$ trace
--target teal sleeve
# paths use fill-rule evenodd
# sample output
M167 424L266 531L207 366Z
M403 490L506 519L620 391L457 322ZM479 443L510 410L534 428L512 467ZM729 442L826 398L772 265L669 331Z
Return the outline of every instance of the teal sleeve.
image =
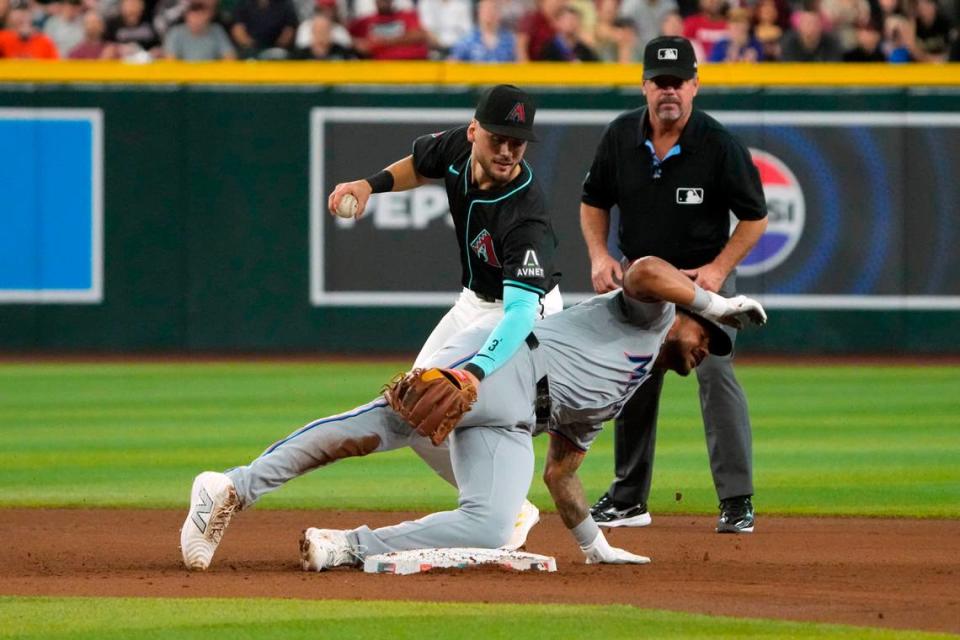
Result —
M467 364L481 369L484 376L492 373L511 358L533 329L540 308L540 294L504 282L504 316L493 330L483 346Z

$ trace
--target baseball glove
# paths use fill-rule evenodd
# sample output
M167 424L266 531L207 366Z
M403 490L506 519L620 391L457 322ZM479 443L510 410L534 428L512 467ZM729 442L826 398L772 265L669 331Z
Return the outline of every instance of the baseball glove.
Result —
M399 374L383 388L383 396L394 410L420 434L430 439L434 445L440 445L477 400L477 389L467 374L462 370L433 368L427 369L418 368L406 373Z

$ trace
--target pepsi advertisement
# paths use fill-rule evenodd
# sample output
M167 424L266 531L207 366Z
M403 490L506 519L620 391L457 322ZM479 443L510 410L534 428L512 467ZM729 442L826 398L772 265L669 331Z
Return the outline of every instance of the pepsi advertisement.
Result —
M955 167L960 166L960 114L930 113L772 112L710 112L747 146L761 177L769 211L768 231L738 269L738 289L761 297L771 307L818 308L934 309L960 308L960 222ZM314 109L311 115L311 300L315 305L346 304L448 305L459 286L457 247L442 185L431 184L406 193L375 194L361 220L334 219L326 211L326 196L336 183L366 176L408 154L415 137L470 122L470 110ZM611 111L540 110L537 115L538 142L528 145L527 159L548 198L560 244L559 263L565 300L570 303L591 295L589 262L579 228L580 187L606 124L619 114ZM703 197L702 188L692 184L681 196L691 204ZM355 264L358 253L369 257L368 268L338 269L336 265Z

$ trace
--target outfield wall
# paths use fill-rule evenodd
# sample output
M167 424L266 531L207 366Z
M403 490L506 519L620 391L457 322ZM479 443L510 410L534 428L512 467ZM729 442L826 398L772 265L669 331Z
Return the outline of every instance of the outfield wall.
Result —
M458 280L453 233L447 222L442 188L429 186L413 194L380 196L362 221L346 224L323 213L326 193L334 182L370 173L407 152L413 136L467 121L478 89L463 84L462 66L409 63L385 67L328 65L155 65L140 70L126 66L0 65L0 152L4 204L0 213L0 349L7 351L414 351L455 294ZM837 67L790 67L773 79L769 66L751 76L741 68L705 67L699 104L731 128L754 151L772 212L769 232L742 270L740 287L763 298L772 312L770 329L742 336L743 353L960 353L960 252L955 248L960 237L960 75L954 67L916 67L910 77L896 68ZM562 285L570 302L589 294L588 264L578 229L578 187L606 121L643 101L631 80L638 69L613 65L586 77L582 68L529 65L511 68L538 95L540 141L528 156L549 197L561 242ZM510 80L511 67L484 67L480 80ZM561 87L560 75L582 84ZM418 74L430 84L404 83Z

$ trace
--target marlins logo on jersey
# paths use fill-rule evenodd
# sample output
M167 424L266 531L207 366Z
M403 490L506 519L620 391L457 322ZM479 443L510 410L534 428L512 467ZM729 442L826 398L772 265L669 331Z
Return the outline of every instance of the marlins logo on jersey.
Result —
M523 261L521 265L517 270L516 277L521 278L544 278L544 271L541 266L535 250L531 249L527 249L524 255Z

